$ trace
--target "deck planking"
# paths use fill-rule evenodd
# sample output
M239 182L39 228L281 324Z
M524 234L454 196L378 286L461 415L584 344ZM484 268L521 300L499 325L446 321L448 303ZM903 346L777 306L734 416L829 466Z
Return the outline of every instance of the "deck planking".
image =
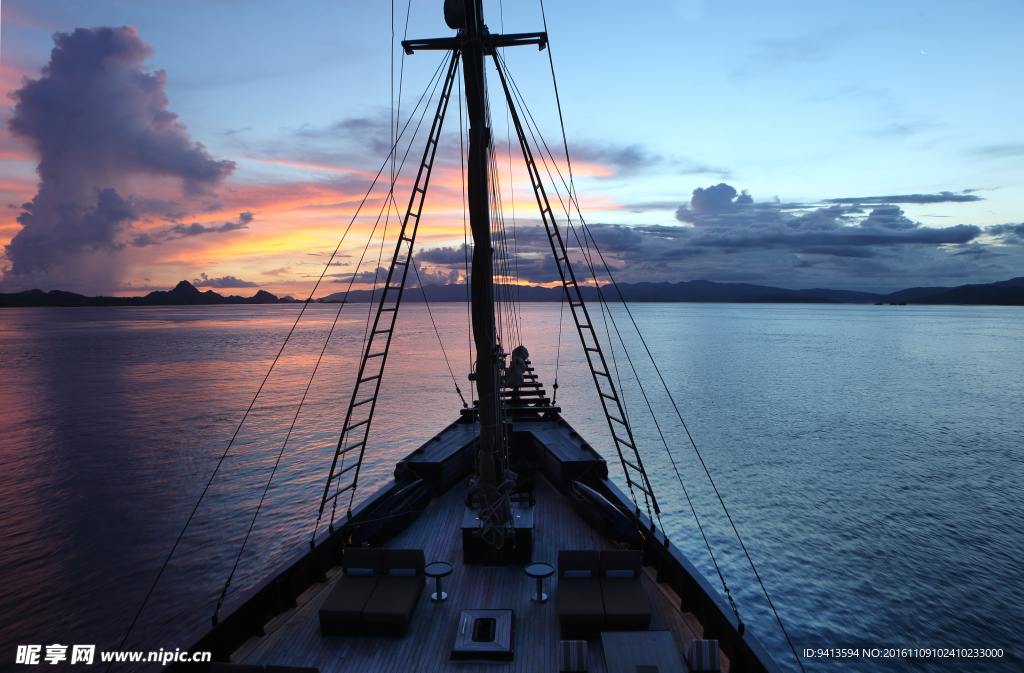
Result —
M434 580L428 577L406 637L324 636L320 634L318 609L341 573L340 566L330 569L327 582L313 585L297 599L297 605L266 623L264 636L246 641L231 657L232 662L318 667L322 673L350 671L385 673L420 671L427 673L494 673L498 669L513 672L558 671L557 646L560 639L557 609L557 576L543 580L550 600L540 605L529 600L536 581L525 576L522 566L499 567L462 564L461 523L464 510L465 482L431 501L415 523L384 546L392 548L423 548L427 563L444 560L453 566L453 573L441 581L450 598L439 605L428 598L434 589ZM556 565L558 549L616 549L618 545L598 534L576 515L569 501L543 478L537 478L533 561ZM448 660L462 610L480 608L515 610L515 656L512 662L453 662ZM645 567L642 580L652 606L651 630L670 630L681 657L688 651L690 640L700 637L701 625L691 613L680 613L678 597L668 588L657 583L651 569ZM600 639L589 641L590 672L607 672ZM728 662L723 658L723 670L728 672Z

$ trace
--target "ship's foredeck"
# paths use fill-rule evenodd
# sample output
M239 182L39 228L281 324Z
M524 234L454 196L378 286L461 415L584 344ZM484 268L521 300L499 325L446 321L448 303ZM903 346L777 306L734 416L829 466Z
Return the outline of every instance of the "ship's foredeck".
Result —
M327 583L316 584L298 598L298 605L267 622L264 637L252 638L231 655L232 662L318 667L321 672L350 671L381 673L402 673L406 671L457 671L461 673L508 671L558 671L557 576L544 580L545 591L552 597L542 605L529 600L536 581L526 577L522 566L494 567L462 564L461 522L465 509L465 485L458 485L431 502L416 522L385 545L394 548L423 548L427 563L444 560L453 566L453 573L442 581L450 599L439 604L429 600L435 582L428 578L406 637L324 636L320 633L318 610L342 570L338 566L329 571ZM568 500L543 478L537 478L533 561L556 564L559 549L610 549L616 546L579 519ZM512 662L473 663L448 661L462 609L514 609L516 618L515 656ZM653 609L651 630L670 630L680 655L702 631L694 615L678 611L679 600L668 588L656 583L652 572L645 568L643 582ZM590 671L601 673L607 670L600 639L589 642ZM722 670L728 672L728 663L723 657Z

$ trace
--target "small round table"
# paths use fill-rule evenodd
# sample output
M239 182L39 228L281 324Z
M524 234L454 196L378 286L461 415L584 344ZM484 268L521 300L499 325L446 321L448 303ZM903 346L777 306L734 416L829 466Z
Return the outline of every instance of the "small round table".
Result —
M533 563L525 566L525 572L528 577L537 579L537 589L536 593L531 595L531 600L537 602L545 602L548 598L547 594L543 593L542 581L553 574L554 570L550 564L544 563Z
M451 574L453 570L452 565L446 562L434 562L424 567L424 575L436 579L436 592L431 595L431 600L440 602L446 600L448 595L442 591L442 584L441 579Z

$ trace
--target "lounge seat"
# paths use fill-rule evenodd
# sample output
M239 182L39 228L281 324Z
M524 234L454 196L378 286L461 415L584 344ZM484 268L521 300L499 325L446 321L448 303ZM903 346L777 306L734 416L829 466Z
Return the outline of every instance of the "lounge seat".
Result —
M583 638L598 633L604 622L604 607L599 576L600 572L600 559L599 552L595 550L561 550L558 555L558 573L557 596L559 618L563 639Z
M343 559L343 574L319 609L321 632L325 635L405 635L425 583L425 558L422 550L376 549L354 547L345 549Z
M562 550L558 557L558 607L561 637L565 639L596 638L601 631L618 630L648 630L651 619L651 606L642 583L641 572L641 553L637 551L613 550Z
M380 631L394 635L405 635L413 613L425 585L425 558L422 550L384 549L383 554L383 575L363 609L362 622L373 630L376 626Z
M381 578L383 569L383 549L351 547L344 550L343 561L343 574L321 606L319 612L321 631L324 635L339 635L354 632L361 623L363 610ZM373 574L362 574L369 571Z
M601 590L604 603L605 625L610 630L648 630L651 619L651 605L642 584L641 571L641 551L613 550L604 550L600 552Z

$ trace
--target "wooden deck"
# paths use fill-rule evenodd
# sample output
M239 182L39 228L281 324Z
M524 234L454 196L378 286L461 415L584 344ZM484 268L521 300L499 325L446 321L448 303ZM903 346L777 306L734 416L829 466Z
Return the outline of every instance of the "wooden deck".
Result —
M320 635L318 609L341 570L339 566L329 571L327 584L316 584L298 598L298 607L282 613L265 625L266 636L251 639L231 655L232 662L318 667L322 673L341 672L402 673L406 671L445 671L466 673L505 671L558 671L557 577L544 580L545 591L552 597L541 605L528 599L536 581L526 577L522 566L494 567L463 565L460 526L464 511L465 486L461 483L431 502L416 522L386 545L393 548L423 548L427 563L446 560L455 569L443 582L450 599L438 605L429 599L435 581L429 578L415 612L409 633L403 638ZM576 515L568 500L541 477L537 478L533 561L556 564L559 549L614 549L616 544L600 536ZM469 663L448 661L461 610L476 608L512 608L515 612L515 656L512 662ZM690 639L698 638L702 628L694 616L678 611L679 599L667 588L656 583L650 570L645 568L643 581L653 608L651 630L670 630L681 656L689 646ZM599 638L589 642L590 670L599 673L607 671ZM728 672L728 663L723 656L722 669Z

